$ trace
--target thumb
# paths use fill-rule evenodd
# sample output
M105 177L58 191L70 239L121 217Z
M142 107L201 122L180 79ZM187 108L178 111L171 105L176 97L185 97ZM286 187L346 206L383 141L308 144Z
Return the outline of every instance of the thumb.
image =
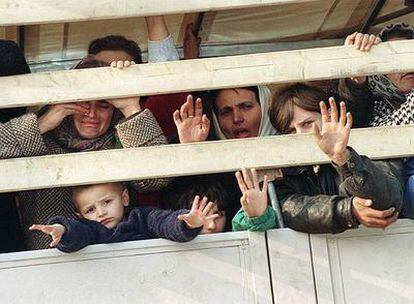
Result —
M189 216L188 213L186 214L181 214L177 216L177 219L181 221L185 221L188 217Z

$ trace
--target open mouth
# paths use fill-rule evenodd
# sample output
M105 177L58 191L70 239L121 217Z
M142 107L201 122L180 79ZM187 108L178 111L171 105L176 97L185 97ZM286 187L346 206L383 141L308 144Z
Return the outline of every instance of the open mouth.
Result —
M406 73L401 76L401 78L410 79L414 79L414 72L409 72L411 73Z
M246 129L238 129L240 130L236 130L235 135L236 138L245 138L249 137L249 131Z

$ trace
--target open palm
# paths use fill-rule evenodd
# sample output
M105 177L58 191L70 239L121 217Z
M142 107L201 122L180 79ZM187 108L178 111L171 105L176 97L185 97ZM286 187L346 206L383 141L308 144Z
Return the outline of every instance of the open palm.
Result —
M324 102L320 102L320 106L322 118L322 124L320 129L317 124L314 124L314 128L315 140L322 151L334 162L339 165L343 165L346 161L348 153L346 148L348 144L352 125L352 117L350 113L346 113L346 107L344 102L340 102L340 114L338 118L338 110L334 99L332 97L329 99L330 109L330 115Z
M176 125L179 137L181 143L197 142L206 140L209 132L210 126L210 122L206 115L202 113L202 102L200 98L197 99L195 103L195 108L194 110L193 97L188 94L187 101L181 106L180 110L176 110L173 114L173 118Z

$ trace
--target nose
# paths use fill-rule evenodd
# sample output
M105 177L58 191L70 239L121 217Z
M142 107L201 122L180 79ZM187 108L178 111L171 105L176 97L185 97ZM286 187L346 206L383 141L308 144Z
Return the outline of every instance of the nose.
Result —
M100 218L105 216L106 214L107 213L105 208L101 207L97 207L97 216Z
M233 123L235 124L239 124L243 122L244 120L244 119L243 115L241 111L237 109L236 108L233 112Z
M96 118L96 105L92 103L92 105L90 102L89 107L89 112L87 114L88 117L91 118Z

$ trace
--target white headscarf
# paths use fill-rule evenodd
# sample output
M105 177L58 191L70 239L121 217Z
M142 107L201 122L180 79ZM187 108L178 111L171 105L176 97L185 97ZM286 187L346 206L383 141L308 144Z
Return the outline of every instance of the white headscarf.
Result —
M261 109L261 119L259 131L259 137L273 135L277 134L277 132L270 122L269 117L268 111L271 100L271 93L268 87L264 86L258 86L259 98L259 102ZM213 110L212 116L213 118L213 123L216 136L220 139L227 139L221 129L216 115Z

